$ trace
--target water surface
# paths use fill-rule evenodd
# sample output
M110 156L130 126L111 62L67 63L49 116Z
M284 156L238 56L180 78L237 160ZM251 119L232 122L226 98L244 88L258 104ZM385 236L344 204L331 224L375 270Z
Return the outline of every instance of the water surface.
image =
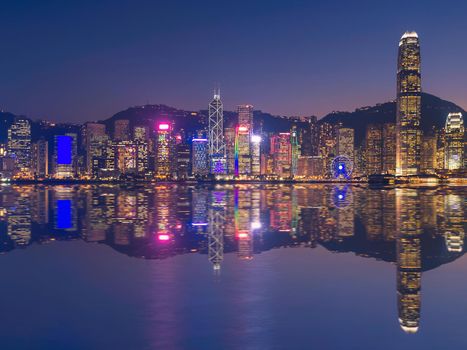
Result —
M464 256L467 188L373 189L362 186L328 185L260 185L188 186L163 184L155 186L0 186L0 273L3 278L0 293L0 337L3 348L10 349L419 349L451 349L466 347L465 326L467 319L467 262Z

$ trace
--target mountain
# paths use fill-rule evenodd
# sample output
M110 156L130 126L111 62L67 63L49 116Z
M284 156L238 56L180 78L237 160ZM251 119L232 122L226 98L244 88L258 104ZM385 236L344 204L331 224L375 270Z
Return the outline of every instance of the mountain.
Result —
M333 112L320 119L320 123L326 122L331 123L336 123L341 122L343 126L355 129L355 136L357 143L364 139L367 125L373 123L377 124L381 123L396 122L396 102L392 101L372 106L359 108L352 112ZM424 132L428 132L433 126L439 129L444 126L448 113L456 112L460 112L467 116L465 111L460 107L453 103L427 93L422 93L421 127Z
M194 111L187 111L160 104L131 107L117 113L111 117L101 121L106 124L108 132L112 133L115 120L128 119L131 127L135 125L145 125L154 127L159 122L173 121L177 129L181 128L187 131L193 131L207 126L208 120L208 110ZM392 101L372 106L359 108L352 112L333 112L320 119L319 123L327 122L332 123L340 122L346 127L354 128L357 143L364 139L366 126L372 123L378 123L395 122L396 116L396 101ZM422 117L421 126L424 131L428 131L434 126L438 128L443 128L448 112L462 112L465 116L467 114L462 108L453 103L427 93L422 93ZM263 132L277 132L289 130L292 124L299 124L296 119L273 115L262 111L254 111L254 117L255 129L261 125ZM32 137L35 141L41 136L47 137L51 133L71 131L80 131L77 125L57 125L52 130L44 123L32 121ZM0 112L0 143L6 142L7 132L16 115L5 112ZM224 111L225 127L232 127L236 120L236 112Z

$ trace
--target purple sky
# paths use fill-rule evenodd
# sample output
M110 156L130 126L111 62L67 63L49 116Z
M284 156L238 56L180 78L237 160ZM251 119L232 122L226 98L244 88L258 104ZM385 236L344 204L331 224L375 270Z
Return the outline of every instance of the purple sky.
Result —
M15 113L61 121L81 121L105 118L127 107L149 103L162 103L181 108L198 110L206 108L215 84L221 85L225 108L231 110L239 103L252 103L257 109L283 115L323 115L334 110L348 110L393 99L395 94L395 77L398 40L405 30L417 30L422 44L422 90L454 102L467 109L466 79L467 75L467 3L462 1L361 1L332 0L322 1L278 1L268 0L208 1L204 0L130 1L119 0L109 1L18 1L0 4L0 28L2 35L0 61L0 108Z

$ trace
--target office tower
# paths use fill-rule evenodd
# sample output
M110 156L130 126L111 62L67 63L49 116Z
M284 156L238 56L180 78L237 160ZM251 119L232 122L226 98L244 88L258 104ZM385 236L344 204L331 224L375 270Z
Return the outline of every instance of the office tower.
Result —
M192 174L195 176L206 176L209 172L209 168L208 166L209 162L208 157L208 140L202 137L202 135L198 135L198 137L192 139Z
M247 126L241 125L236 126L235 141L235 166L234 164L235 172L234 170L235 176L246 175L251 175L251 160L250 137L251 133Z
M22 177L31 177L31 126L29 120L22 118L16 118L14 122L8 130L8 151L15 159L17 176Z
M319 128L317 124L317 116L313 116L307 119L307 124L299 129L300 138L299 136L301 146L300 150L301 152L301 156L317 156L319 147L318 142L318 132Z
M226 164L227 172L230 176L235 174L235 152L236 132L236 128L225 128L224 131L225 142L226 148Z
M271 142L271 146L270 151L272 155L273 159L273 171L275 175L281 178L288 178L292 176L291 170L292 164L292 146L290 140L290 133L280 133L274 135L270 138Z
M396 175L401 176L415 175L418 174L420 165L420 150L421 132L420 128L421 110L421 75L420 70L421 64L419 39L417 33L413 32L406 32L401 38L399 45L397 76L397 88L396 143Z
M168 123L159 123L157 129L156 159L156 177L158 178L165 179L171 176L172 165L171 162L173 157L172 142L172 126Z
M354 169L353 174L356 176L364 176L366 173L366 144L365 146L366 140L359 145L355 147L354 152Z
M75 166L76 159L77 153L77 135L72 133L68 133L63 135L54 135L54 141L53 174L55 178L71 178L76 175Z
M339 128L337 131L337 154L335 155L342 156L347 156L353 163L354 159L354 129L346 128Z
M135 126L133 129L133 139L134 141L147 142L149 138L149 128L146 126Z
M293 125L290 131L291 154L291 175L292 177L296 175L297 175L298 167L298 159L300 155L300 146L298 138L298 134L297 127Z
M421 173L430 174L435 173L436 166L437 150L437 137L436 133L427 135L423 135L421 141L421 160L420 169Z
M137 171L137 149L136 144L130 141L120 141L115 143L115 148L116 164L118 171L122 174L135 174Z
M33 167L33 173L35 177L42 179L47 177L49 173L49 160L48 141L44 140L45 139L41 139L33 144L32 151L33 163L32 161Z
M136 147L136 171L138 175L142 176L146 175L146 173L148 170L149 152L148 147L148 143L145 141L135 141L133 142L135 149Z
M259 176L261 173L261 136L257 135L252 135L251 138L251 147L252 151L251 166L251 174L254 176Z
M253 133L253 106L251 105L240 105L237 107L238 117L238 125L246 127L250 133Z
M445 127L445 169L450 170L454 170L461 169L464 164L464 128L463 117L461 113L449 113L446 120Z
M86 156L86 170L89 175L98 175L94 172L93 174L93 159L102 157L102 151L108 138L106 134L106 128L104 124L99 123L95 123L89 122L84 125L83 130L83 145L85 150Z
M223 105L220 96L220 91L218 88L214 93L214 97L209 106L209 119L208 123L209 131L208 139L209 143L209 168L211 174L216 175L226 174L226 151L224 139L223 116Z
M368 124L366 131L366 137L365 141L366 147L366 171L367 175L378 174L382 174L382 156L383 138L381 125L375 124Z
M113 140L116 141L129 141L130 139L130 129L129 120L116 120L114 123L114 129Z
M186 142L181 142L176 145L176 173L177 179L182 180L187 179L190 173L191 156L190 147Z
M382 131L382 141L383 145L382 150L382 172L385 174L390 174L394 175L396 166L396 125L393 123L384 123Z
M331 177L331 167L332 161L336 155L336 148L337 142L336 131L339 125L335 125L327 123L322 123L319 125L318 136L318 154L323 160L324 177Z

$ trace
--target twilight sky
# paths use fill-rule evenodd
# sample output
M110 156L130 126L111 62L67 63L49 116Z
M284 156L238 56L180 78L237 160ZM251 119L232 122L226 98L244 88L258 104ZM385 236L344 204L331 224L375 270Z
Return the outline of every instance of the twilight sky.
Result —
M106 118L127 107L149 103L162 103L181 108L197 110L206 108L215 85L220 84L225 108L232 110L240 103L252 103L257 109L283 115L323 115L333 110L348 110L393 99L395 94L395 76L398 40L406 29L418 31L422 48L422 90L452 101L467 109L467 2L459 0L390 0L326 0L322 1L274 0L165 0L140 1L120 0L41 1L7 0L0 3L0 109L37 118L45 118L57 121L82 121Z

